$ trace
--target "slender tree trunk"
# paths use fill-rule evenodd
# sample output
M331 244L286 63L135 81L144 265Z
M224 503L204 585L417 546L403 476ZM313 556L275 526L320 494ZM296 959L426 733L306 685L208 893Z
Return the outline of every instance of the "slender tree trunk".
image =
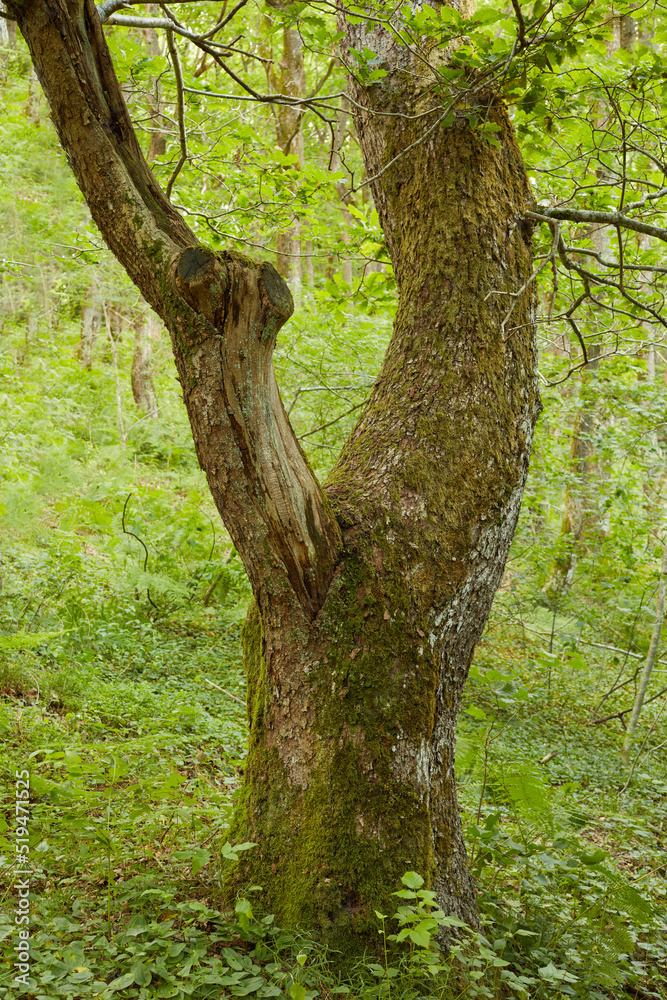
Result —
M0 48L14 48L16 44L17 31L16 20L7 20L0 16ZM2 0L0 0L0 11L7 12L7 8Z
M159 415L159 409L152 377L153 371L153 353L154 345L159 336L160 325L154 312L150 311L144 316L138 318L135 327L135 340L131 376L132 391L138 410L153 419L157 419Z
M588 363L582 371L580 397L573 428L569 462L569 477L565 491L558 553L556 557L543 590L548 597L554 599L571 584L578 557L582 551L587 551L600 534L600 510L598 500L600 469L593 437L597 423L594 398L592 390L599 365L600 345L588 345Z
M664 619L665 607L665 578L667 574L667 545L666 543L663 552L658 589L655 620L650 644L624 740L622 752L622 759L625 766L629 766L632 745L654 665L657 657Z
M0 1L0 49L9 47L9 33L8 26L9 22L2 15L5 11L4 4Z
M334 173L340 171L342 167L341 151L346 135L347 123L349 116L349 103L346 98L342 96L340 110L337 116L336 121L331 159L331 169ZM348 227L351 223L351 216L348 206L349 205L346 182L341 180L336 183L336 188L340 202L343 225L341 237L344 244L349 244L349 239ZM349 256L345 256L342 266L343 280L348 289L352 289L353 281L352 263Z
M272 82L279 91L293 97L304 97L306 82L302 40L297 29L286 26L283 31L283 51L279 76L272 75ZM289 282L296 301L300 301L303 278L301 221L295 215L290 230L277 236L277 270ZM275 105L278 144L286 155L296 155L300 166L304 166L304 145L301 110L292 106Z
M165 129L165 123L162 113L161 84L160 79L149 78L147 101L151 114L150 137L147 157L148 163L153 163L156 158L165 155L167 135ZM161 51L158 33L154 28L142 29L148 55L154 57L161 55ZM145 9L146 15L154 11L154 5L147 5Z
M602 343L588 343L588 363L582 370L580 404L574 423L570 459L570 480L567 485L564 498L560 537L560 548L543 589L547 596L554 599L571 584L579 555L590 548L591 542L600 538L604 530L598 497L600 480L604 477L604 469L596 454L593 435L597 422L593 395L590 391L599 368ZM636 25L633 18L626 15L619 17L612 12L611 21L612 36L607 45L607 52L611 57L622 48L630 52L636 36ZM604 257L612 252L609 244L615 232L608 226L593 226L590 231L590 238L597 253ZM596 105L596 128L603 128L608 117L616 112L605 101L598 101ZM599 310L591 308L589 312L589 326L594 329L598 321ZM604 181L604 168L599 167L598 178ZM602 289L599 294L604 296L606 290Z
M100 294L97 282L93 280L86 293L82 313L82 322L80 340L78 350L78 355L83 368L88 370L92 369L93 352L103 317L102 308L100 302Z
M250 747L235 825L238 834L259 844L241 863L236 877L263 885L265 902L284 921L316 927L344 950L378 942L374 909L391 905L391 894L406 868L421 870L446 911L476 923L475 892L467 863L456 797L454 758L455 724L469 665L503 569L519 510L539 401L535 374L534 301L530 290L517 298L510 325L505 322L508 294L525 287L532 270L531 233L522 218L532 196L506 110L493 94L477 94L480 117L498 124L497 149L471 130L466 114L447 128L427 113L435 82L381 29L343 23L348 45L380 53L388 74L369 91L351 82L361 144L400 291L394 334L373 393L324 490L301 453L278 394L271 359L277 333L294 308L287 286L271 265L202 247L156 185L132 131L92 0L9 0L43 80L57 129L89 206L109 245L168 327L198 456L218 508L249 576L256 602L245 629ZM418 142L387 171L389 160Z

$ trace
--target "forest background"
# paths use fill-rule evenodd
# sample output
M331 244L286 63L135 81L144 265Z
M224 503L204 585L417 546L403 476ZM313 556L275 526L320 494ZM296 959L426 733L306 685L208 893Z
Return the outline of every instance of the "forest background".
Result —
M547 225L538 245L542 412L518 531L488 627L473 664L458 733L459 792L471 864L478 883L483 926L448 958L440 956L418 876L406 875L401 920L378 919L378 940L404 926L405 948L343 968L302 928L281 929L253 903L253 887L236 899L225 892L225 865L235 850L223 837L243 765L246 731L239 634L250 596L245 574L214 509L196 460L166 333L100 241L61 153L25 47L4 21L0 38L0 373L2 566L0 668L3 783L2 862L8 875L0 922L4 950L0 997L37 997L326 996L666 996L664 846L667 782L662 654L658 649L635 736L628 740L628 723L664 610L666 358L660 282L665 269L657 241L636 234L624 240L607 226L573 223L567 237L594 274L605 273L605 258L634 267L648 311L611 285L573 314L570 279ZM325 476L367 396L391 331L395 295L391 269L367 187L326 4L281 9L248 3L237 13L230 56L259 90L297 95L334 94L326 121L282 106L252 102L198 52L146 25L106 29L129 105L153 169L201 237L274 259L292 287L298 310L281 333L274 362L285 407L317 476ZM665 171L663 17L658 6L592 15L585 42L561 41L507 93L538 205L572 204L603 211L616 204L631 175L659 225ZM30 768L33 947L30 987L13 986L13 772ZM480 61L509 49L517 35L516 7L479 13L475 41ZM201 2L182 15L191 31L203 32L221 16L217 6Z

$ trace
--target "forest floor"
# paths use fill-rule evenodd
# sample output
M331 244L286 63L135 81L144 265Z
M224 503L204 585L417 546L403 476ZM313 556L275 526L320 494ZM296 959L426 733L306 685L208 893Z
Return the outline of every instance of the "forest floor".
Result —
M89 552L86 573L66 584L67 555L57 527L42 546L16 543L5 548L0 679L4 817L1 836L6 875L13 863L15 773L30 771L30 911L33 936L29 987L11 987L15 895L8 877L0 917L3 947L2 998L291 996L294 1000L348 993L352 996L512 996L665 997L665 836L667 825L667 773L656 735L665 731L658 711L642 730L630 773L621 765L619 720L593 725L595 701L612 685L614 665L591 661L567 646L550 656L541 638L508 621L512 595L502 595L473 665L458 736L460 795L472 863L480 889L484 937L480 951L460 962L467 984L463 991L440 973L431 978L405 958L392 981L375 956L342 973L332 971L327 954L306 934L278 930L269 916L252 911L252 890L238 901L225 894L225 828L242 772L246 730L239 636L246 596L228 587L229 600L205 607L200 597L175 609L144 590L122 596L94 579L100 554Z

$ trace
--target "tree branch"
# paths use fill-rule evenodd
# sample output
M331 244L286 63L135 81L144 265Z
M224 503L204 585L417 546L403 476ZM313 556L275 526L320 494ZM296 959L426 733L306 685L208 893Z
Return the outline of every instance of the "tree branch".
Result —
M121 9L129 6L140 5L150 5L154 0L104 0L104 2L98 5L97 8L101 23L105 23L112 14ZM179 3L208 2L208 0L171 0L175 3ZM244 0L235 8L230 17L236 13L237 9L244 5L249 0Z
M304 457L282 405L273 370L272 357L278 331L294 310L288 287L269 263L260 264L235 252L212 253L201 244L162 192L143 156L131 124L93 0L7 0L10 13L16 16L40 78L62 144L93 217L109 246L168 328L198 457L221 515L246 569L265 623L288 607L312 620L324 602L341 546L336 519Z
M541 205L539 213L531 211L525 211L525 218L537 221L552 220L593 223L612 226L618 226L655 237L667 243L667 229L639 221L631 218L626 214L615 211L611 212L568 208L548 208Z
M173 186L188 156L185 126L185 113L183 77L179 57L173 37L173 30L168 29L166 33L167 43L175 79L177 95L177 115L180 144L180 156L166 187L166 196L170 199Z

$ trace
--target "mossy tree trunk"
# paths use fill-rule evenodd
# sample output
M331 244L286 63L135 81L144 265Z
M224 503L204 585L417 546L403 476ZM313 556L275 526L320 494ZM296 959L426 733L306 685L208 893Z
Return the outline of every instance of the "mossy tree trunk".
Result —
M131 128L92 0L8 0L34 57L63 144L92 213L110 246L169 329L198 455L217 505L249 575L256 601L245 631L250 740L244 792L235 822L239 835L260 845L246 855L237 877L259 883L280 920L314 926L345 948L369 935L377 942L373 909L390 906L389 895L406 869L420 870L447 911L475 923L475 894L467 863L456 797L454 762L455 725L471 657L501 576L518 514L539 400L536 386L532 296L529 292L512 299L531 274L530 232L521 220L531 194L504 105L491 94L478 98L499 130L495 149L462 122L438 126L372 184L397 277L400 299L393 338L371 398L324 489L317 483L299 447L279 397L270 359L278 331L293 309L288 288L273 268L230 252L214 254L199 244L157 186ZM369 91L353 83L353 98L362 108L357 124L369 177L418 139L432 119L410 117L423 109L432 81L416 76L406 50L396 51L388 35L345 24L348 44L377 51L388 75Z

